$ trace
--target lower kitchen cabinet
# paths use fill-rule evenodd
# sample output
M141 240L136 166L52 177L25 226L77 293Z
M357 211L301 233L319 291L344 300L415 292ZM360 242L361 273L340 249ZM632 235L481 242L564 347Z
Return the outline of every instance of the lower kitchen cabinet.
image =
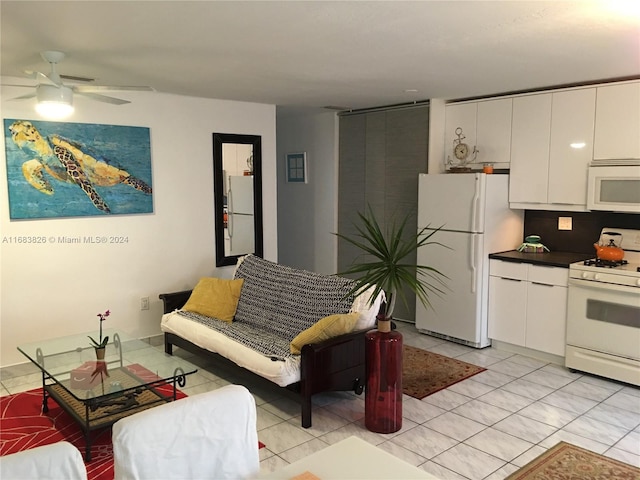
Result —
M501 261L491 259L490 264L489 295L488 324L488 333L490 338L517 345L524 346L526 331L527 269L526 264Z
M502 261L490 259L489 309L489 318L488 323L489 337L496 340L564 357L565 341L568 269Z
M527 282L527 300L525 346L533 349L550 353L565 357L567 296L567 286L552 285L534 282Z

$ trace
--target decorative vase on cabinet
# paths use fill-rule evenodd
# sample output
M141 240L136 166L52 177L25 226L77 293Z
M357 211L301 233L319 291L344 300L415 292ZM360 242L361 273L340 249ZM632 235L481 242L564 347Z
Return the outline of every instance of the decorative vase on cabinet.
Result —
M383 315L378 315L378 328L367 332L365 336L366 378L365 401L365 425L368 430L378 433L394 433L402 428L402 357L403 338L401 333L391 329L391 318Z

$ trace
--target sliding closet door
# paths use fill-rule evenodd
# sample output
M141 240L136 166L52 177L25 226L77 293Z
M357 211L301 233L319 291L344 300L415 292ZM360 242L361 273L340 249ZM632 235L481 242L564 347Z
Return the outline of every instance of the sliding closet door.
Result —
M338 232L352 236L356 231L353 225L358 213L370 207L383 228L395 220L399 221L408 213L410 217L406 231L414 236L417 228L417 174L427 172L428 132L428 105L403 109L381 110L373 112L340 116L339 133ZM359 251L347 242L338 240L338 267L341 272L355 261L359 261ZM415 321L415 296L410 292L405 292L408 306L398 298L394 318ZM415 256L407 260L416 262Z

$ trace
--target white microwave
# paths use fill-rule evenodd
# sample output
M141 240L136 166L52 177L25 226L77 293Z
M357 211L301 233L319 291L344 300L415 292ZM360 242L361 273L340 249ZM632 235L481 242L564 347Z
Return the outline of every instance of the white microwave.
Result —
M640 213L640 161L634 161L624 164L614 165L610 164L600 165L595 162L590 165L588 169L587 209L594 210L628 213Z

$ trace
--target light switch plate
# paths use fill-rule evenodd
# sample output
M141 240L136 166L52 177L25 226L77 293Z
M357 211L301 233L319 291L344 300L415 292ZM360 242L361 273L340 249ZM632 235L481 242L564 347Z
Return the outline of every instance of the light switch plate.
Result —
M572 230L572 217L558 217L558 230Z

